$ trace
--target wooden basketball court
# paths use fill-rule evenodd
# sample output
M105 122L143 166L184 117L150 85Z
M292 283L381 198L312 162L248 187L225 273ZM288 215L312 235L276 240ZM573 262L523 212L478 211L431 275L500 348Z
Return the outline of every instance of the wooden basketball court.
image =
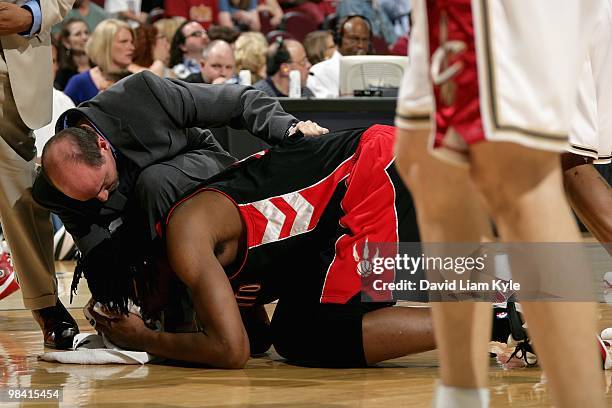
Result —
M36 357L43 352L41 332L28 311L24 309L19 291L0 302L0 389L7 387L38 388L52 387L63 389L63 402L0 404L0 406L46 406L63 407L86 406L111 407L216 407L225 406L284 407L429 407L437 373L436 351L393 360L368 369L327 369L298 367L287 364L273 351L264 357L251 359L244 370L224 370L156 365L100 365L94 366L59 364L38 361ZM541 370L537 368L504 371L492 360L490 373L491 407L549 407L551 402ZM69 263L57 263L61 299L78 322L82 331L91 330L81 311L89 296L85 280L81 281L79 294L69 306L69 290L73 266ZM612 326L612 306L600 305L600 328ZM612 372L601 372L606 376L608 405L612 407Z

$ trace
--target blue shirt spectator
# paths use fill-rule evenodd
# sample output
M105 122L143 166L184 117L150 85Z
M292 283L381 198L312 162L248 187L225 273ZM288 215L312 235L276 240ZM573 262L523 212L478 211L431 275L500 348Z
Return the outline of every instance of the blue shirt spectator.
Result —
M90 74L90 70L72 76L65 87L64 93L69 96L76 105L78 105L82 102L87 101L99 93L99 90L94 83Z

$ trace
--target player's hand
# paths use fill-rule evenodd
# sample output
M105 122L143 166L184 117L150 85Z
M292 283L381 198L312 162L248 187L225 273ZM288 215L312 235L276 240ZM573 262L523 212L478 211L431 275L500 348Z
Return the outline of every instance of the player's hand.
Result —
M289 137L299 131L305 136L320 136L329 133L328 129L320 126L315 122L309 121L301 121L292 127L289 133Z
M0 2L0 35L5 35L16 34L28 30L32 24L32 14L27 10L11 3Z
M129 313L127 316L123 315L116 317L106 317L98 313L94 310L90 310L91 315L96 320L95 328L104 335L112 342L116 345L126 350L143 350L143 345L141 341L144 337L145 332L149 330L145 325L144 321L137 314Z

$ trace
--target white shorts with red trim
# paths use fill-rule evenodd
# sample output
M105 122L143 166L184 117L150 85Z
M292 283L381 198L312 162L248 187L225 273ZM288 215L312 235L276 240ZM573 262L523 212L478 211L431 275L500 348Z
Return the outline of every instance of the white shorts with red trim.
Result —
M568 147L568 135L576 104L575 100L580 73L595 20L601 8L602 0L573 1L569 0L540 0L536 2L469 0L445 0L435 1L415 0L413 4L413 26L410 45L410 65L405 74L398 102L396 121L397 127L409 129L433 127L432 147L435 154L456 162L469 161L469 145L484 141L502 141L518 143L530 148L560 152Z

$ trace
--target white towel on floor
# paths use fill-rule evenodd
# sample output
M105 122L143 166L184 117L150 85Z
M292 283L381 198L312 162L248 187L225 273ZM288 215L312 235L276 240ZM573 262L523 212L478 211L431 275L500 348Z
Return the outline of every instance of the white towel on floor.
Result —
M73 351L63 351L47 352L38 357L45 361L72 364L145 364L153 360L155 357L146 352L124 350L118 347L109 341L103 336L97 334L87 333L80 333L73 338Z

